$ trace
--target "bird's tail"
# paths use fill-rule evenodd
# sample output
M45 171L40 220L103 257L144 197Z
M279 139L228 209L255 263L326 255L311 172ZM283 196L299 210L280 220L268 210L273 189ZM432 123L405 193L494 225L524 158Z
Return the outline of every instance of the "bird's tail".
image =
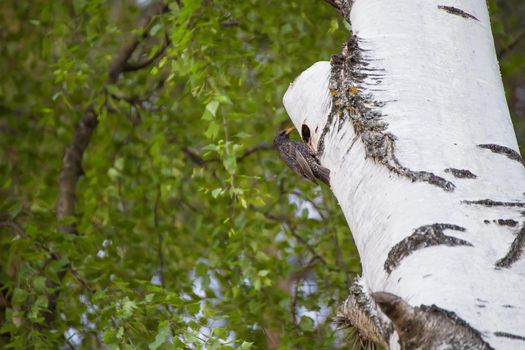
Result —
M327 185L330 186L330 170L321 166L319 166L316 176L316 177L322 181Z

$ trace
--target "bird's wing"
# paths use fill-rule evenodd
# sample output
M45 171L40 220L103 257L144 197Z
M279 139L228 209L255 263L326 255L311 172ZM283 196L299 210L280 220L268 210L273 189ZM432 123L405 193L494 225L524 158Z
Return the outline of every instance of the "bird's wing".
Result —
M311 181L315 183L317 183L315 175L314 175L310 166L307 161L301 153L296 149L295 152L298 168L299 173Z

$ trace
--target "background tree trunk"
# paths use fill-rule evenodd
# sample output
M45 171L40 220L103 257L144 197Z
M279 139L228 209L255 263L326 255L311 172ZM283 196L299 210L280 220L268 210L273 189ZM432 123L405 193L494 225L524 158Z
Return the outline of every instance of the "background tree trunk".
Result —
M353 35L345 45L342 54L333 56L331 62L319 62L307 70L291 85L284 98L285 107L298 130L311 136L306 140L318 151L322 165L331 170L331 187L351 228L361 259L363 275L352 287L351 295L341 309L342 320L355 326L361 335L394 349L435 348L448 345L456 349L525 349L525 261L522 255L525 243L525 173L506 103L493 42L486 2L479 0L457 0L453 6L441 1L420 0L402 1L370 0L330 1L352 25Z

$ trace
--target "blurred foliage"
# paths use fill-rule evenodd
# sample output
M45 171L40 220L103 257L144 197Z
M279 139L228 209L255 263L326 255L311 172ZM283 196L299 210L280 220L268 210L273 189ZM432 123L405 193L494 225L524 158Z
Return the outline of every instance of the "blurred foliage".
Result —
M329 189L304 182L288 170L269 147L276 131L290 124L280 101L289 83L306 67L337 52L348 35L347 27L331 7L319 1L199 0L171 1L167 13L156 17L133 56L133 61L151 57L160 49L166 35L171 42L162 56L144 69L122 73L116 83L108 84L108 69L117 50L130 38L143 11L143 2L87 0L27 1L4 0L0 4L0 44L2 79L0 83L0 269L0 348L31 349L79 348L84 349L224 349L233 348L328 349L349 348L345 333L335 330L331 320L351 278L359 271L359 263L347 226ZM83 173L77 185L76 216L58 223L54 212L64 148L70 144L76 126L90 107L99 115L99 122L83 159ZM491 1L496 41L500 49L510 45L523 29L524 7L517 0L522 15L502 1ZM523 88L523 45L519 43L501 61L505 82L510 82L509 101L520 131L523 115L517 112L520 99L513 100L514 89ZM49 297L59 296L51 321L46 321ZM59 228L65 224L75 224L79 235L62 233Z
M525 143L525 3L521 0L488 0L491 17L492 28L504 83L507 99L514 124L518 140L521 146Z

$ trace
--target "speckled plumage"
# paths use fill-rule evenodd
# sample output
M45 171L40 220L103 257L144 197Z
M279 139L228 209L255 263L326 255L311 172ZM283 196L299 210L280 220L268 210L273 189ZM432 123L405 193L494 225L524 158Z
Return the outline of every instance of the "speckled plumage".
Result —
M292 169L296 172L312 182L317 183L317 178L329 186L329 179L330 171L320 165L316 154L307 144L289 139L289 134L294 129L290 128L282 131L275 137L273 143L279 152L281 159Z

